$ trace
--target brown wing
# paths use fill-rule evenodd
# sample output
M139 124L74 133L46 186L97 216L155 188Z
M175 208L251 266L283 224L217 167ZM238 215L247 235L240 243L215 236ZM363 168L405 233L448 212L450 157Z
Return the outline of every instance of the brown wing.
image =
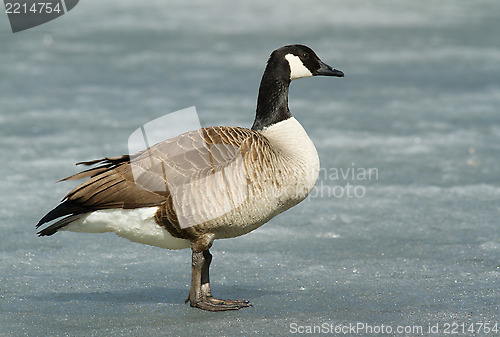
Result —
M124 156L84 162L79 164L98 166L73 175L62 180L89 178L67 194L60 204L41 219L36 227L65 216L65 218L39 232L40 235L53 235L57 230L75 220L81 214L103 209L122 208L128 209L144 207L159 206L171 199L170 188L181 185L187 180L191 181L198 176L203 176L216 171L232 162L237 156L246 156L251 149L253 142L263 138L260 134L248 129L233 127L209 127L187 133L154 145L132 156Z

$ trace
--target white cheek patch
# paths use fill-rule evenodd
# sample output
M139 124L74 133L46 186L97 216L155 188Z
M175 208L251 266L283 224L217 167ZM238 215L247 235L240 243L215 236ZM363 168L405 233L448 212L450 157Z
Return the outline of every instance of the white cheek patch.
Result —
M287 54L285 57L289 63L290 69L290 80L292 80L305 77L309 77L313 76L309 69L306 67L304 65L298 56L291 54Z

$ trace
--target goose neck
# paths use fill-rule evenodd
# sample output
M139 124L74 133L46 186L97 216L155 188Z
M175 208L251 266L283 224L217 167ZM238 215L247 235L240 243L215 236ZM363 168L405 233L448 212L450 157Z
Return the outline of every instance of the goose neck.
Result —
M288 105L288 96L290 81L288 77L272 75L267 68L260 85L257 103L256 115L254 123L252 127L253 130L261 130L272 125L292 117Z

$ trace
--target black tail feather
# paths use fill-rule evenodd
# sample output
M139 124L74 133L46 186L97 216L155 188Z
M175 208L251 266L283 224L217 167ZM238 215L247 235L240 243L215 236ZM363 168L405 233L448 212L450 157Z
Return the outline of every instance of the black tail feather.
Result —
M57 231L65 226L81 217L84 214L74 214L76 215L71 215L66 217L47 227L37 233L40 236L49 236L55 234Z
M66 202L63 202L49 212L37 223L36 228L38 228L43 225L43 224L51 221L66 215L72 214L72 213Z
M85 213L89 212L89 210L84 210L81 206L74 204L70 201L65 201L60 204L49 212L36 224L36 228L38 228L46 223L50 222L59 218L66 217L44 229L37 233L41 236L45 236L54 234L57 230L77 219L77 217Z

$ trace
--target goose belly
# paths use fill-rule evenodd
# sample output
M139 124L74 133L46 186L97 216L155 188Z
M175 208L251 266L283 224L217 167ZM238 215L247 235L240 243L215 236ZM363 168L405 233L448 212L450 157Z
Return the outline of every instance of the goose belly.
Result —
M100 210L88 213L61 229L62 230L77 232L98 233L112 232L131 241L167 249L181 249L190 247L190 241L173 237L169 232L157 224L155 220L155 215L158 209L157 207L144 207L146 208L128 209L112 209Z

